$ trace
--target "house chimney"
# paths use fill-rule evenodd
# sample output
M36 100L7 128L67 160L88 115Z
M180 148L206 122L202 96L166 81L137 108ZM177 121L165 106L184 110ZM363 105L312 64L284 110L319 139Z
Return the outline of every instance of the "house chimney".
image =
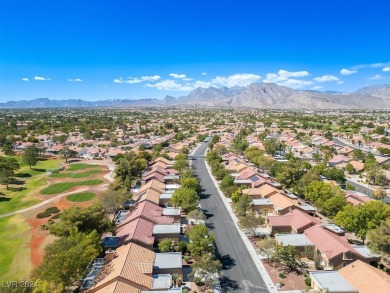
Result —
M111 249L108 249L105 253L105 261L108 262L112 261L115 257L116 253L116 251Z

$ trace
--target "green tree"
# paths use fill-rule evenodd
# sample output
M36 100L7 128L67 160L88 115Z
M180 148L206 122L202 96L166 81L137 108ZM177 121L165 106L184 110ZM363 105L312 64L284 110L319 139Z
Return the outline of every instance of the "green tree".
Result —
M334 222L345 229L349 232L353 232L364 241L369 230L372 230L378 227L381 221L388 219L390 216L390 206L385 204L380 201L371 201L357 206L347 205L340 211L338 213L334 219Z
M281 143L280 142L277 138L271 138L264 140L263 144L266 151L266 152L272 156L276 156L275 155L280 148Z
M253 200L250 196L244 194L240 196L238 202L234 205L236 214L240 217L243 217L247 215L247 214L251 209L252 208Z
M271 262L275 263L278 266L284 266L290 269L291 270L299 270L303 268L304 264L301 262L299 254L294 246L288 245L289 246L285 246L278 244L273 247L274 248L273 252L270 258Z
M66 146L61 149L60 154L64 159L65 157L65 162L67 162L69 158L75 157L77 156L77 152L73 150L72 150L67 146Z
M9 184L11 184L14 180L15 171L19 170L19 165L16 159L15 158L7 157L0 156L0 184L2 184L6 185L6 188L9 189Z
M102 206L99 204L94 204L89 207L85 208L73 206L67 209L62 212L60 218L61 220L55 223L49 225L49 229L51 234L58 236L69 236L74 229L82 233L89 233L95 230L101 235L105 232L112 231L114 227L112 222L106 215L103 210Z
M257 227L264 224L264 218L259 215L254 211L251 211L246 214L246 215L239 218L239 224L241 228L248 231L252 236L256 236L256 231Z
M187 168L188 168L188 161L187 159L179 158L181 159L176 159L175 164L174 162L173 168L179 171L183 170Z
M320 177L321 171L326 167L322 164L319 164L313 167L304 174L297 184L295 184L294 188L294 192L296 192L300 197L304 197L305 190L306 188L311 182L316 181L320 181Z
M356 174L356 171L351 163L348 163L345 167L345 171L350 174Z
M263 239L257 242L257 247L262 255L266 256L267 259L270 259L272 255L274 248L274 247L277 243L275 239L269 238L265 238L267 239Z
M377 167L378 164L377 163L374 156L371 154L367 154L367 155L364 160L364 170L367 171L371 170L372 168Z
M217 284L217 280L215 276L222 268L221 262L217 259L215 259L214 255L207 254L203 254L202 256L198 258L194 265L192 267L192 271L190 276L193 280L195 276L200 279L204 283L207 288L212 288Z
M334 180L338 182L339 183L345 182L345 177L344 172L342 169L332 168L325 168L320 174L330 180Z
M110 186L103 194L101 198L101 204L103 209L106 214L113 214L119 210L124 208L124 203L129 199L133 196L132 195L127 189L120 185L110 185Z
M382 186L386 185L388 181L386 176L384 173L382 168L378 165L373 165L367 172L367 177L373 185L377 185Z
M228 150L225 145L218 145L214 147L214 151L218 153L219 155L223 155L229 152L228 151Z
M172 204L176 207L181 207L185 212L189 212L197 208L197 205L200 199L196 191L195 190L181 187L181 188L176 189L173 194L171 200Z
M321 181L312 181L305 189L305 198L309 200L314 203L317 208L323 213L331 217L335 216L339 210L344 207L347 203L343 194L342 190L336 185Z
M102 250L100 242L100 235L95 230L87 234L78 232L72 229L68 237L61 237L45 248L45 256L43 262L33 273L33 278L43 280L62 288L70 285L77 281L82 277L84 270L91 260L95 259L100 254Z
M367 235L369 242L368 244L370 248L372 248L376 253L390 254L390 219L385 220L387 221L381 221L378 227L369 231Z
M158 246L159 251L164 253L167 252L173 251L172 240L168 238L166 238L159 241Z
M197 178L181 178L180 183L183 188L192 189L196 191L199 195L202 191L202 188Z
M202 210L196 209L195 209L191 211L187 214L186 218L189 219L202 220L206 220L206 217Z
M188 249L192 257L199 258L201 255L209 253L214 254L215 250L215 240L214 235L210 233L208 228L204 225L196 225L187 230L186 234L191 242L188 245Z
M263 152L258 148L253 146L246 149L244 154L247 159L253 162L257 157L259 157L263 156Z
M12 143L10 142L5 142L3 146L2 145L2 150L5 155L10 156L14 155L15 153L12 148Z
M211 142L214 144L217 144L215 143L219 142L220 138L218 135L213 135Z
M32 145L27 147L26 146L24 153L22 157L22 159L24 163L29 165L29 166L31 170L31 167L36 165L39 159L39 152L38 148L34 145Z
M230 197L233 203L237 203L239 200L242 194L242 190L241 189L237 189L236 191L232 193L231 197Z
M222 190L229 187L234 185L234 177L231 175L229 174L225 176L222 180L220 184L220 186Z
M292 160L287 162L288 163L283 163L280 170L276 175L276 177L277 181L287 188L294 187L292 186L296 185L303 176L310 168L310 164L306 162L296 159Z
M141 177L142 172L144 171L147 166L147 161L143 158L138 157L134 152L127 153L117 161L117 165L115 171L116 175L123 184L127 187L131 187L134 181Z

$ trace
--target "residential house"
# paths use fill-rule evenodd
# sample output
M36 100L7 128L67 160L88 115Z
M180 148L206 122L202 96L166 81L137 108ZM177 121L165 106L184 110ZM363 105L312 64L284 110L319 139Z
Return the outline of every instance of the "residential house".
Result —
M359 293L359 291L353 287L351 285L339 272L335 271L316 271L312 272L308 272L311 279L311 287L317 292L341 293Z
M373 292L378 293L386 293L390 292L390 277L387 273L372 266L360 260L356 260L356 261L342 268L338 271L341 276L349 283L361 293L369 293Z
M298 209L292 209L291 211L283 215L273 216L267 216L267 224L272 234L281 233L295 233L299 234L304 232L304 231L312 226L320 224L322 222L319 218L311 216L304 212Z
M83 279L82 290L88 290L88 292L117 293L123 292L132 293L139 293L143 291L153 291L168 292L172 287L172 274L179 274L179 277L182 277L181 265L178 260L181 255L180 253L158 254L134 243L130 243L120 247L114 252L109 250L106 254L106 261L100 270L92 280L87 278Z
M305 230L304 234L315 246L317 250L321 253L322 261L321 265L325 269L339 269L349 264L358 259L368 263L374 263L380 261L381 256L373 254L369 249L364 246L353 246L350 244L345 236L345 232L339 227L333 224L329 224L325 225L315 225Z

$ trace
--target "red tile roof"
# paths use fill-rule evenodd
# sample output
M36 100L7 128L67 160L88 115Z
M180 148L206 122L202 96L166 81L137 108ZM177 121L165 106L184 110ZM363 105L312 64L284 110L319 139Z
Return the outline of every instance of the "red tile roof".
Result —
M290 226L296 231L310 225L320 224L322 222L317 218L313 217L297 209L295 209L282 216L269 216L268 219L269 224L273 227L281 227Z
M130 212L126 218L120 225L121 226L125 225L125 224L133 221L138 218L142 218L155 224L170 224L174 222L174 218L172 217L162 215L163 211L163 208L159 206L158 205L148 201L144 201L140 202L135 205L135 209Z
M153 229L154 224L153 223L142 218L138 218L116 229L116 236L121 237L125 243L126 242L131 241L135 241L143 243L147 245L153 245L154 242Z

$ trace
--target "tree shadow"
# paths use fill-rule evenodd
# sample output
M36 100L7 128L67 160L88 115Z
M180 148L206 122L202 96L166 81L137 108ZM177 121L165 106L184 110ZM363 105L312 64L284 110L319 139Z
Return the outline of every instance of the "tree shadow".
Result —
M22 186L20 187L9 187L9 190L15 192L26 190L26 187Z
M223 268L223 270L228 270L232 268L232 267L236 265L236 263L235 259L231 257L231 256L227 254L227 255L220 256L219 259L221 261Z
M201 210L203 211L205 216L206 216L206 219L208 219L214 216L214 214L206 212L208 211L206 210Z
M19 173L15 174L16 177L23 178L27 178L32 177L32 175L28 173Z
M0 202L4 202L9 201L12 199L8 197L0 197Z
M223 293L224 292L235 291L239 289L239 285L237 281L231 279L225 276L221 278L220 279L220 285Z
M205 223L205 225L208 229L213 230L214 230L215 227L213 223Z
M12 184L18 185L22 185L26 183L24 182L26 181L16 179L12 180Z
M46 172L46 169L38 168L32 168L32 170L39 172Z
M210 197L211 195L212 194L201 193L200 195L201 199L206 199Z

